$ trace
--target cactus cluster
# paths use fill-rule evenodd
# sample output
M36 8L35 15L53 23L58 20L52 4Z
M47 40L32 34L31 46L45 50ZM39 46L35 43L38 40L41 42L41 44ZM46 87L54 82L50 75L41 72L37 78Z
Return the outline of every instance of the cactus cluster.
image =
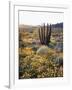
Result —
M44 25L40 27L38 31L39 31L39 35L40 41L42 45L49 45L51 34L51 23L49 26L47 22L47 26L46 27L44 22Z

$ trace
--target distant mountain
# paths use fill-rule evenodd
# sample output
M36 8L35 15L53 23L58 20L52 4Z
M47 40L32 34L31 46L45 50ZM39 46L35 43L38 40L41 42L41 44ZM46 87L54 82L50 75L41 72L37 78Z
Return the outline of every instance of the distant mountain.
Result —
M30 25L27 25L21 24L20 23L19 28L32 28L34 26Z
M25 31L32 32L33 30L37 30L42 26L40 25L33 26L31 25L26 25L23 24L19 25L19 31ZM59 23L55 24L50 25L52 26L52 30L56 30L54 31L59 30L63 30L63 23Z
M20 24L19 27L19 31L25 31L32 32L33 30L37 30L40 26L41 25L31 26L33 25L28 25Z
M62 23L52 24L52 27L55 28L63 28L63 21Z

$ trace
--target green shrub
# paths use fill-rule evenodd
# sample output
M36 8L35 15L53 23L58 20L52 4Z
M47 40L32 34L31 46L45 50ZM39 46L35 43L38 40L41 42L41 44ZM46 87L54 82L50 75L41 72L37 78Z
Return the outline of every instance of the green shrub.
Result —
M54 62L50 60L51 58L50 56L49 58L39 55L35 54L37 55L32 54L34 55L27 56L21 60L20 59L19 65L20 69L19 74L20 76L19 77L23 79L24 78L40 78L53 77L58 77L63 76L63 72L59 70L60 69L56 67L58 67L58 65L54 63Z
M47 46L42 46L37 50L37 54L42 55L47 55L49 51L47 50L49 50Z

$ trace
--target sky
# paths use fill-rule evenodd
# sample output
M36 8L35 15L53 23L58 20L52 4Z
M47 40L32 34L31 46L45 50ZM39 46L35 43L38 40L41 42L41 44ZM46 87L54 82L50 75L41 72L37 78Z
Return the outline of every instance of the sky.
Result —
M52 13L48 12L30 12L24 11L20 11L19 14L19 24L32 25L36 26L34 25L40 25L44 23L47 24L48 23L49 24L53 24L63 22L64 18L64 14L62 13L54 13L50 12Z

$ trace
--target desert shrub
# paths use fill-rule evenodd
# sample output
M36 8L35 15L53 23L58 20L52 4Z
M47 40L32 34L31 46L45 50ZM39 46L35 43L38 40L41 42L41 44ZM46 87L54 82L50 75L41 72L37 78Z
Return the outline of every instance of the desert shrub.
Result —
M53 77L62 76L63 72L62 71L60 72L57 64L50 60L50 56L49 58L36 54L37 55L33 54L29 56L27 56L21 60L20 60L19 64L20 70L19 72L20 78L40 78L45 77L43 78L48 77Z
M58 55L52 55L50 58L50 60L59 66L63 66L63 57Z
M55 48L56 44L56 42L50 42L48 46L49 47L53 49Z
M49 50L47 46L42 46L37 50L37 54L42 55L47 55L49 51L47 50Z
M31 49L33 48L27 47L23 48L19 48L19 55L26 56L33 54L35 52Z
M63 52L63 42L58 42L55 48L57 51Z
M57 57L56 60L56 64L59 64L59 66L63 66L63 58L61 57Z
M32 47L33 51L37 51L39 47L39 45L32 45Z
M37 54L40 55L44 56L49 58L50 57L55 53L55 50L50 48L47 46L42 46L37 50Z
M52 48L56 47L55 46L54 44L50 43L49 42L49 47Z

